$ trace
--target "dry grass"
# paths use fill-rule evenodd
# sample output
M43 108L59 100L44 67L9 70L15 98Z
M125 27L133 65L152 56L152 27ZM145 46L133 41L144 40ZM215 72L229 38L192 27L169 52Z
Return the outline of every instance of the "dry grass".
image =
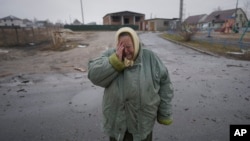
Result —
M174 34L162 34L164 35L160 35L164 38L176 41L186 45L191 46L198 49L214 53L215 54L219 55L236 59L245 60L250 60L250 52L245 52L244 54L240 55L236 55L228 54L228 52L241 52L240 48L235 46L226 46L219 44L206 42L204 41L192 41L186 42L181 36Z

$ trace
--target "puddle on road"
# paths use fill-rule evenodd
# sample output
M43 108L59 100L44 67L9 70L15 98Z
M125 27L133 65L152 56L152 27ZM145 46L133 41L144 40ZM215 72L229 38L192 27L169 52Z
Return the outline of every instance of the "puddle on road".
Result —
M73 111L78 112L84 113L85 112L93 109L98 107L99 109L101 106L101 105L103 94L103 89L99 87L94 86L92 87L87 89L75 95L69 103L70 104Z

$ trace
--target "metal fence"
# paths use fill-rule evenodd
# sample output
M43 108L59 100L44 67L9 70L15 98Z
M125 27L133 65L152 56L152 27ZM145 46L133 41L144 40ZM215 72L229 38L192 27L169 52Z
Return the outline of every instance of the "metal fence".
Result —
M138 30L139 28L139 26L137 25L65 25L64 28L71 29L73 31L115 31L122 27L124 27L124 26L133 28L134 30Z
M212 36L210 37L195 36L191 38L193 39L192 40L204 42L207 42L213 44L219 44L223 46L223 47L227 47L229 46L233 47L237 47L244 50L250 50L250 42L247 42L235 40L223 38L217 38Z
M223 37L225 38L220 38L218 35L218 33L212 32L210 33L206 31L202 33L200 33L197 35L194 36L190 39L192 40L200 42L206 42L211 44L217 44L221 45L225 47L237 47L244 50L250 50L250 42L246 41L240 40L240 37L241 33L238 33L239 37L237 38L231 39L233 38L229 38ZM174 31L167 31L168 34L171 34L178 35L178 32Z

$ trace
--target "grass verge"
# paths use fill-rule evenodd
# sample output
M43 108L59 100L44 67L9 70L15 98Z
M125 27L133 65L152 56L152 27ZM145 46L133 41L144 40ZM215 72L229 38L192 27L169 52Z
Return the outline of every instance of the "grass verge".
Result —
M161 35L161 37L166 39L174 41L186 46L190 46L195 49L201 50L207 52L221 56L223 56L229 58L237 59L242 60L246 60L250 61L250 53L249 51L244 53L243 54L239 47L231 46L226 46L219 44L211 43L203 41L192 41L186 42L181 36L174 34L167 34L165 33ZM228 52L234 52L237 54L231 54Z

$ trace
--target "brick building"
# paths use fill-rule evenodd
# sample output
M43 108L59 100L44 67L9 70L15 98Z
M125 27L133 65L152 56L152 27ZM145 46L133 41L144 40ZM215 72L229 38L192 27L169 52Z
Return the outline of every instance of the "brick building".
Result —
M121 12L112 13L106 14L103 18L103 25L138 25L140 30L141 28L142 30L142 26L144 19L145 21L145 14L138 13L129 11L123 11Z

